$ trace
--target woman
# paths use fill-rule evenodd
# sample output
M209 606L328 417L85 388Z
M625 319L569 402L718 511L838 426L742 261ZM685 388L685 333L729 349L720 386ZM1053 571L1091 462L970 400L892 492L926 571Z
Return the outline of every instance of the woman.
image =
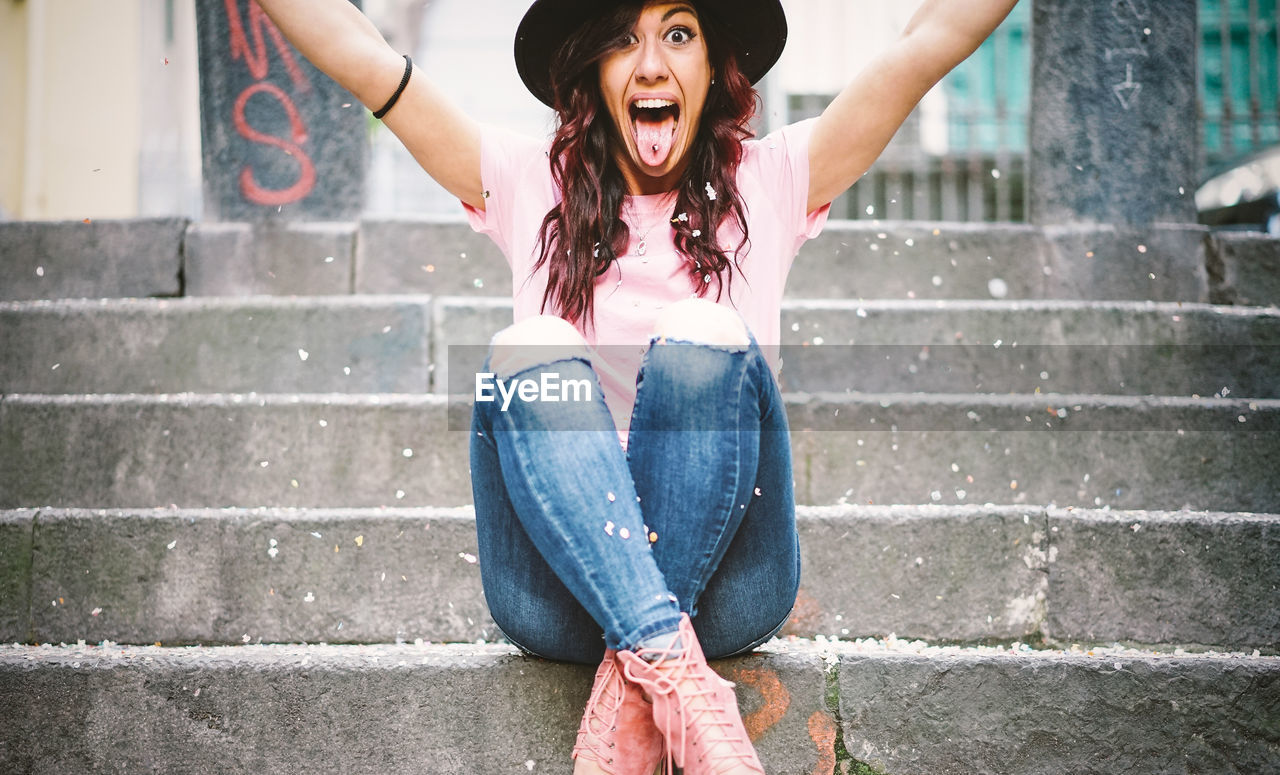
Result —
M764 772L743 728L732 689L705 661L749 651L779 631L796 596L799 572L787 424L774 376L782 286L799 245L822 228L830 202L864 173L924 93L989 35L1017 0L927 0L900 39L843 90L821 117L749 141L757 82L779 57L787 32L779 0L536 0L517 30L516 61L526 86L557 113L557 131L549 146L477 125L459 111L345 0L259 0L305 56L382 117L431 176L462 201L474 227L494 238L512 264L516 323L494 337L486 370L502 385L545 384L548 377L588 389L571 401L478 401L472 418L471 460L483 582L493 617L508 638L530 654L600 665L573 752L576 773L650 775L664 760L690 775Z

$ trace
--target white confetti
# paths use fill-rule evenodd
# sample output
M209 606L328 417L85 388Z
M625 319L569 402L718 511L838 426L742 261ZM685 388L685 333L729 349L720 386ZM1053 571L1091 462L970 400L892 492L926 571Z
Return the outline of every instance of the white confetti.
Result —
M624 527L619 529L619 536L624 540L630 539L630 531Z
M537 764L532 760L525 760L524 765L528 771L532 772Z
M988 283L988 292L994 298L999 299L1007 297L1009 290L1007 283L1002 278L993 278Z
M301 361L307 361L309 357L309 353L304 349L298 349L297 353Z
M608 536L613 536L615 527L615 523L611 521L607 521L605 525L604 530Z
M36 274L39 278L44 276L44 269L41 265L36 268Z
M460 552L457 556L469 564L476 564L478 560L476 556L472 554L464 552Z
M397 500L402 500L406 495L405 491L401 490L396 490L395 496Z
M304 598L304 602L311 603L309 602L314 602L315 598L313 592L308 592Z
M102 611L101 607L96 607L91 611L91 615L95 617L99 615Z
M167 545L167 549L172 550L176 547L177 542L176 539L175 540L171 542Z
M402 452L403 457L408 458L412 458L414 454L412 448L405 448Z
M616 501L616 495L611 491L607 493L607 498L611 503Z
M707 182L705 187L705 191L708 199L712 201L717 200L717 194L715 190L709 182Z

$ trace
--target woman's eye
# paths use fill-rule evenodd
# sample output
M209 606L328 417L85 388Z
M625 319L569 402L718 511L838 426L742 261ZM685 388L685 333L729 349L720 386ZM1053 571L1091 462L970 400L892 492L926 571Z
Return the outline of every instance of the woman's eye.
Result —
M683 27L675 27L667 33L667 38L671 43L682 44L690 42L695 37L692 31Z

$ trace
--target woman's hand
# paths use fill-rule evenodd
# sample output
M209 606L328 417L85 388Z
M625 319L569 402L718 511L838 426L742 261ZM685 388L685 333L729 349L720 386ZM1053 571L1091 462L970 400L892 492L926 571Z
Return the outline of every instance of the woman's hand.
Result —
M840 92L820 117L809 142L810 180L808 212L825 206L855 183L871 166L924 95L952 69L974 52L1010 12L1018 0L926 0L911 20L900 39L880 55Z
M392 95L404 74L405 62L402 55L391 48L371 22L347 0L256 0L289 41L315 66L342 86L373 111L381 108ZM423 168L450 193L477 209L484 209L480 165L480 135L478 126L451 101L423 72L415 68L408 84L395 105L383 118L384 124L395 133Z

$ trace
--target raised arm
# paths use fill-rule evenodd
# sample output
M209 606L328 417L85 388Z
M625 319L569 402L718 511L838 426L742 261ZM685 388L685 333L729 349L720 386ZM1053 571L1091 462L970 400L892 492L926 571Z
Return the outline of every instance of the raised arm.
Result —
M371 22L347 0L256 0L282 33L312 64L339 83L373 111L381 108L398 87L405 69L404 57L389 46ZM471 206L483 210L479 127L465 114L417 67L395 106L382 118L385 125L395 133L425 170L448 191Z
M925 0L899 39L876 58L844 88L823 113L813 131L809 153L810 165L809 212L819 208L843 193L868 170L921 99L947 73L974 52L1010 12L1018 0Z

